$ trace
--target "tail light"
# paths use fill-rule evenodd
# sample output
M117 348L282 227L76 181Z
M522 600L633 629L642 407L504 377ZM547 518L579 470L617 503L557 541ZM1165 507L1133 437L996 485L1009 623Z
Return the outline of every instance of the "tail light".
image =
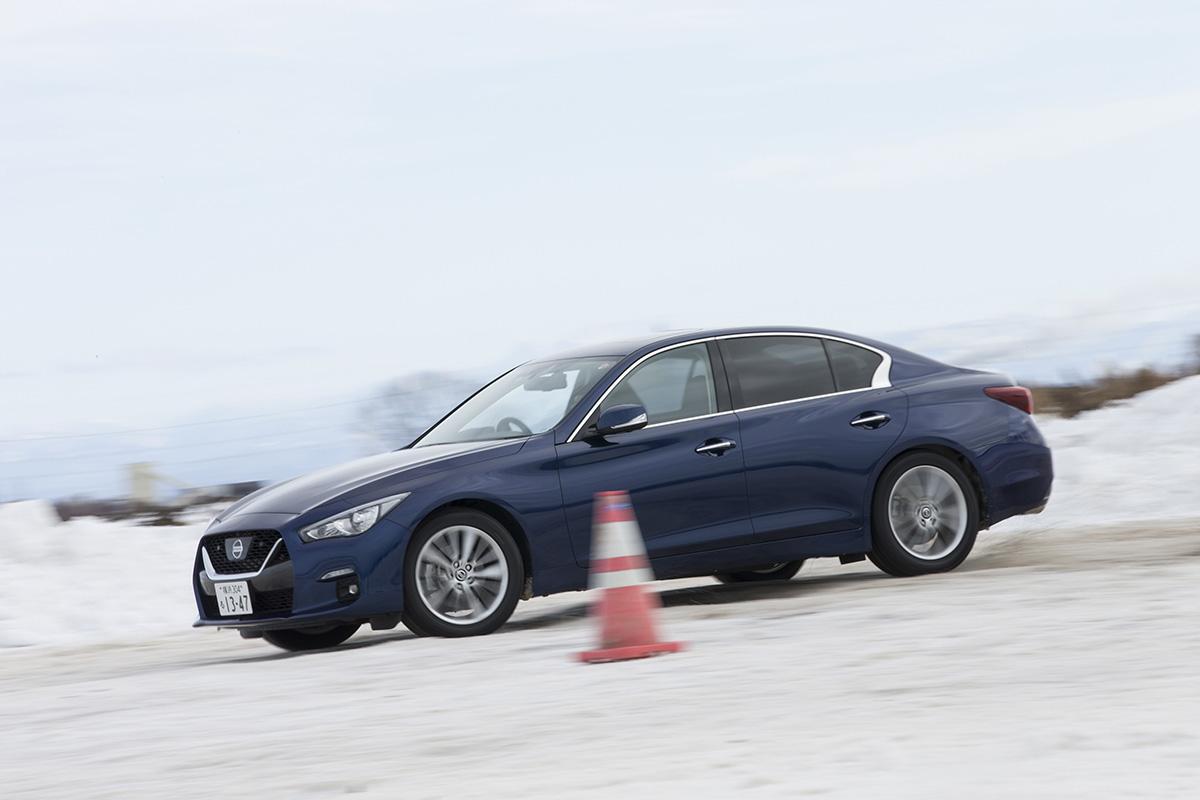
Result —
M1034 414L1034 405L1032 393L1028 388L1020 386L1005 386L1001 387L991 387L984 389L985 394L992 398L1018 409L1028 414Z

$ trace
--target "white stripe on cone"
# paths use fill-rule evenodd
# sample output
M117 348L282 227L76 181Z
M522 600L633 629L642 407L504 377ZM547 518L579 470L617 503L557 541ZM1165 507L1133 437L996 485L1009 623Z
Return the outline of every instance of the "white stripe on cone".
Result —
M642 537L637 523L632 519L598 524L592 544L592 568L589 575L589 588L597 589L614 588L651 582L655 579L648 562ZM598 571L597 566L603 567L605 562L617 559L633 559L640 565L611 571Z

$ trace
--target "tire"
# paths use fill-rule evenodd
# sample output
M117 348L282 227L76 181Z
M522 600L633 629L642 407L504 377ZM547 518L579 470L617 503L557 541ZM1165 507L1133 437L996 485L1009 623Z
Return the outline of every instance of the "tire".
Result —
M338 646L351 637L361 627L357 622L346 624L337 624L321 627L265 631L262 636L268 643L287 651L298 652L325 649Z
M405 608L401 618L410 631L419 636L463 637L491 633L503 625L513 613L524 587L525 571L521 553L511 533L492 516L470 509L451 509L431 517L418 528L407 548L404 570ZM463 556L463 546L470 551Z
M716 573L714 577L719 583L728 584L747 583L788 580L795 576L804 564L804 560L799 560L773 565L760 569Z
M946 457L930 452L917 452L900 457L886 469L878 481L872 505L873 549L868 555L872 562L883 571L896 577L908 577L952 570L964 561L975 543L979 524L979 499L970 479L959 465Z

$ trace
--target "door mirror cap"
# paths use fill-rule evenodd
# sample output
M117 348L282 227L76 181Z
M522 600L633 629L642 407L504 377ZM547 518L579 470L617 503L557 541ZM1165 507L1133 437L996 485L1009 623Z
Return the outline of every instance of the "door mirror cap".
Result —
M609 408L601 413L596 424L596 433L601 436L632 431L644 428L648 422L647 413L643 405L633 404L623 404Z

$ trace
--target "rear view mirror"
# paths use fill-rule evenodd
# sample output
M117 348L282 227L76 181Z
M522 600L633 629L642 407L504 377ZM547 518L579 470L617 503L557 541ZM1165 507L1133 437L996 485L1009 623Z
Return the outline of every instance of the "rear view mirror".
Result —
M567 377L565 372L558 371L535 376L527 380L523 384L523 388L528 391L538 391L543 392L559 390L567 388Z
M646 426L648 421L646 409L642 406L637 404L625 404L612 407L602 412L597 421L597 434L601 436L612 434L637 430Z

